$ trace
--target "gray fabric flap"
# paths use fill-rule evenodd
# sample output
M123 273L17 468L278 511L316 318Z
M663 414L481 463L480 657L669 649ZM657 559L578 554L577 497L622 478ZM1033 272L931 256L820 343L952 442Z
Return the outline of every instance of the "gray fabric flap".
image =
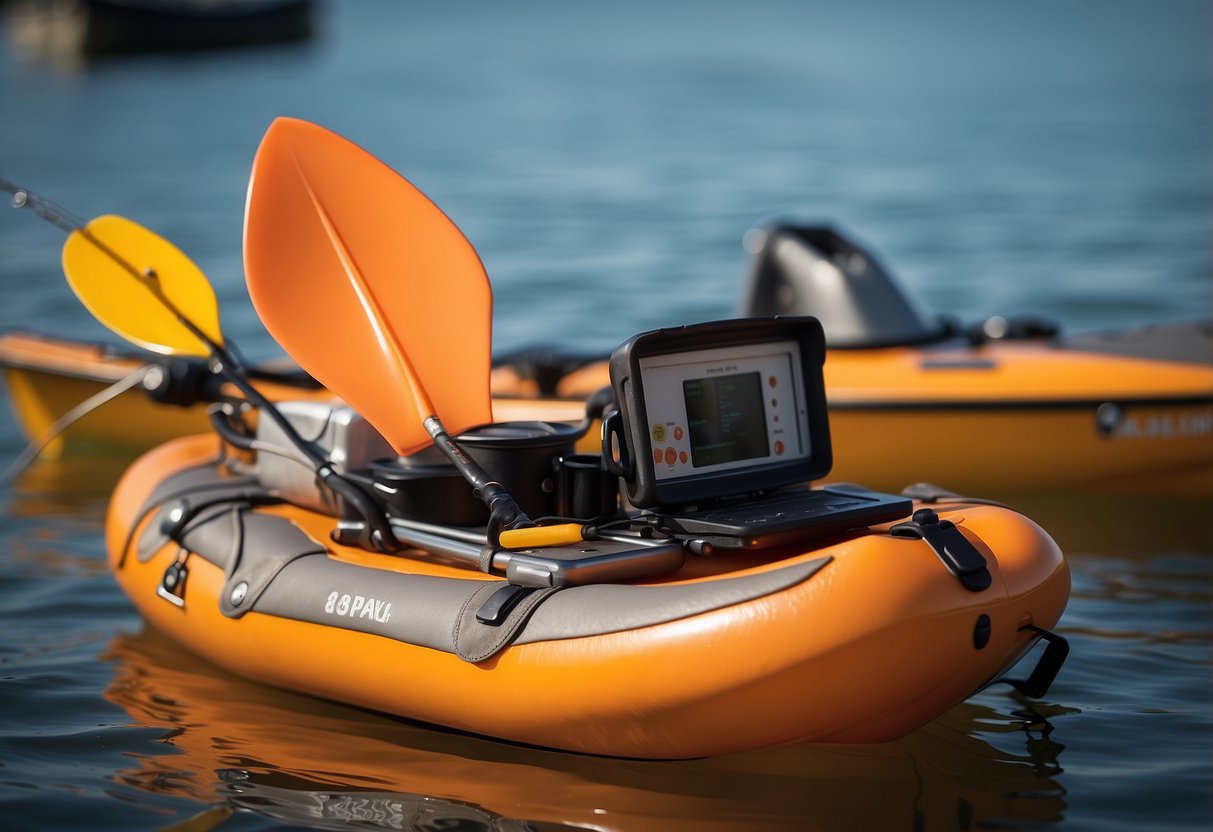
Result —
M167 477L152 490L140 508L140 515L167 502L184 497L210 498L229 491L249 490L259 494L266 494L265 489L252 477L227 475L213 460L200 465L179 471Z
M454 650L465 661L476 663L491 657L513 641L537 607L561 588L553 587L531 590L509 613L504 621L497 625L482 624L476 617L483 604L496 592L508 584L497 582L482 587L470 596L461 609L452 635Z
M256 480L246 477L227 477L213 462L183 470L168 477L155 487L144 502L137 517L141 518L149 512L156 511L155 517L145 526L137 544L137 557L143 563L170 541L161 530L165 520L175 510L187 511L192 507L206 502L221 501L237 502L265 496L266 491ZM207 509L200 514L200 518L212 517L224 509ZM226 560L212 561L226 568Z
M326 550L290 521L281 517L237 510L229 512L238 528L229 539L228 545L234 547L227 571L227 579L220 601L221 612L230 617L239 617L252 608L265 589L288 563L305 556L326 554ZM220 538L212 542L220 547L224 544ZM186 535L188 541L193 541L194 534Z
M300 557L326 554L327 550L286 518L249 511L245 505L224 503L204 510L190 523L179 539L185 550L214 564L224 570L227 579L219 599L221 612L230 617L239 617L253 607L256 601L285 565ZM169 540L159 530L158 523L152 523L140 539L139 560L146 560Z
M230 535L234 533L230 522L225 522L233 506L225 503L203 509L190 523L181 541L185 548L191 551L198 551L197 546L201 545L205 553L203 557L225 570L229 567L233 546L219 547L204 541L217 536L230 540ZM170 513L181 504L175 501L160 510L150 523L146 525L138 541L136 550L139 562L145 562L172 540L163 531L162 526ZM188 541L192 535L196 542Z
M828 556L761 573L672 586L607 584L574 587L556 595L536 611L515 644L580 637L636 629L679 619L742 603L783 590L809 579L829 563L833 558Z
M286 565L253 606L258 612L378 635L454 653L453 634L460 611L470 596L483 586L501 586L499 580L459 579L397 573L340 562L328 557L298 559Z

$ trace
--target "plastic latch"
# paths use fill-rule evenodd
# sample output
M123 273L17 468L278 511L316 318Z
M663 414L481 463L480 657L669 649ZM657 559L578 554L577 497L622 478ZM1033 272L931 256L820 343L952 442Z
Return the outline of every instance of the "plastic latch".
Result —
M892 526L890 534L897 537L922 539L928 544L948 569L968 591L979 592L991 587L992 579L985 558L950 520L940 520L936 512L930 509L918 509L912 516L911 520Z
M145 377L144 387L150 397L158 402L183 407L189 407L201 401L207 400L211 397L208 387L213 386L213 376L205 359L176 357L158 365Z
M492 593L476 613L476 618L480 623L492 626L498 626L502 624L518 603L535 589L534 587L519 586L507 583Z

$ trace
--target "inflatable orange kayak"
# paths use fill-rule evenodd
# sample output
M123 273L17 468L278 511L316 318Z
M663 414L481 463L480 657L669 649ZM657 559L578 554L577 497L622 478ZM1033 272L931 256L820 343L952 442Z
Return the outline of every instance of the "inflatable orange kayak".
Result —
M820 370L825 350L820 325L811 317L721 322L641 333L615 350L611 372L616 409L604 413L600 456L574 452L582 427L546 422L497 422L460 432L458 458L443 464L430 449L402 458L367 421L346 405L313 400L266 403L254 427L233 412L213 421L217 434L176 439L136 460L113 492L107 519L108 565L144 619L198 655L247 678L342 702L501 739L571 751L639 758L682 758L799 742L870 743L900 738L997 680L1042 638L1048 643L1027 678L1010 682L1029 696L1044 696L1069 648L1052 631L1069 598L1069 573L1059 548L1033 521L1003 506L938 498L928 505L854 486L808 489L830 467L831 451ZM535 518L524 527L495 525L501 504L462 472L463 465L479 468L477 479L510 496L511 515ZM577 526L576 542L549 539L547 532ZM505 539L519 530L544 541L518 545Z
M519 742L589 753L651 758L691 757L794 742L877 742L895 739L921 726L1005 673L1060 617L1069 596L1069 572L1055 543L1032 521L1006 508L972 503L934 504L940 520L951 521L979 555L990 580L986 589L967 588L923 539L893 536L889 523L763 550L720 550L712 557L690 557L667 573L620 583L577 585L545 593L506 634L477 620L476 610L505 580L415 549L391 556L337 544L329 538L335 520L323 513L276 501L212 435L176 439L139 459L115 489L106 527L110 569L142 615L171 638L220 666L251 679L367 708ZM171 540L163 530L185 513L195 518Z

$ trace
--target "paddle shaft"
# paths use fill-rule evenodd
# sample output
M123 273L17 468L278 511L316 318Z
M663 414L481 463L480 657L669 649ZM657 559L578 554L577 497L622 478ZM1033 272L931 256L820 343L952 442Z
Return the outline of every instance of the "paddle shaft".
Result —
M294 447L306 457L323 483L344 500L366 523L366 542L374 549L386 552L397 551L402 545L394 534L387 518L371 497L355 484L338 474L328 459L314 445L303 438L281 411L245 378L228 350L213 340L159 291L154 279L140 281L177 319L180 323L206 346L210 354L208 365L211 371L234 385L249 403L274 422ZM138 277L139 273L108 247L101 245L101 250L116 260L132 275Z
M234 385L246 399L263 414L271 418L291 444L307 458L323 483L344 500L367 524L367 543L376 550L390 552L398 550L402 543L393 532L389 521L371 497L358 486L336 472L328 459L311 443L304 439L278 408L261 393L240 373L233 369L231 357L227 350L213 341L185 316L170 305L180 322L205 344L211 352L210 370Z
M500 529L510 530L534 525L528 516L522 511L503 485L492 479L484 469L467 455L446 431L437 415L431 414L423 419L424 426L438 448L452 463L489 509L491 519L490 538L496 539ZM418 385L415 389L425 393Z

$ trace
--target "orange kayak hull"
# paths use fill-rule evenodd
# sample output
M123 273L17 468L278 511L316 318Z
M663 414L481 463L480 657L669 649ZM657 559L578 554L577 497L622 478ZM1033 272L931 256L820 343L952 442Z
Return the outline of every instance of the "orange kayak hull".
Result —
M990 495L1079 487L1089 490L1213 495L1213 336L1208 325L1193 324L1125 332L1073 342L1031 341L992 342L978 346L917 346L829 350L824 368L834 460L831 479L857 482L880 490L898 490L912 482L929 481L958 493ZM609 382L606 362L597 362L569 373L556 385L557 396L577 399ZM528 382L507 366L496 371L494 392L528 395ZM1182 342L1182 360L1152 355L1144 346L1154 338Z
M878 490L897 491L913 482L929 481L957 493L1003 496L1038 490L1079 489L1197 496L1213 494L1213 365L1128 358L1057 349L1038 343L1011 343L948 351L903 347L873 350L830 350L825 367L834 462L830 480L856 482ZM70 409L141 367L145 358L95 345L14 332L0 335L0 357L14 413L26 436L37 436ZM134 388L75 423L44 452L53 459L67 443L94 443L143 451L170 438L207 430L204 405L183 408L161 404ZM493 371L495 421L531 420L576 421L582 417L584 397L609 383L604 362L567 374L553 395L542 396L509 365ZM332 398L330 392L267 381L257 385L270 399ZM579 450L596 452L597 434L591 430Z
M254 608L234 618L220 609L227 576L219 565L170 543L133 554L156 515L146 507L149 494L167 477L215 458L217 439L203 436L175 440L148 453L125 474L114 494L107 522L108 559L115 578L143 616L168 636L217 665L254 680L337 701L515 742L588 753L643 758L695 757L798 742L865 743L893 740L916 730L1008 670L1037 640L1030 626L1052 628L1069 598L1069 572L1058 546L1034 522L1006 508L963 503L935 506L942 517L954 520L987 560L994 584L982 593L966 590L923 541L894 538L882 527L790 547L689 559L682 571L635 586L656 599L672 588L685 593L727 593L741 581L775 581L778 587L718 606L654 617L644 626L617 629L595 620L603 587L575 587L555 593L537 607L517 639L479 663L415 639L354 630L318 615L302 620ZM248 512L277 517L309 537L318 551L291 563L275 581L309 562L368 580L388 594L393 582L425 576L448 588L492 577L413 550L393 557L340 546L328 539L334 519L289 505L248 508ZM189 569L180 607L157 593L168 567L179 560ZM576 609L581 633L551 635L558 609ZM988 640L974 637L982 618L988 619Z

